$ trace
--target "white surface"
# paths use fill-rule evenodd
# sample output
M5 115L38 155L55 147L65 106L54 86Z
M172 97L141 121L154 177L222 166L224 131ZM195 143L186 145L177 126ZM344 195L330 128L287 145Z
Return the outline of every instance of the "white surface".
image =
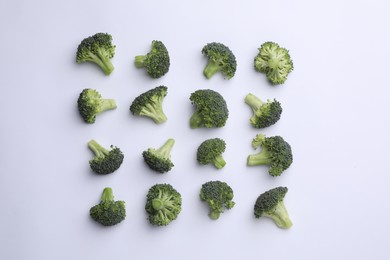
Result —
M0 259L146 259L346 259L390 259L388 245L390 209L387 200L390 196L388 150L390 144L388 60L390 56L388 1L258 1L74 1L18 1L0 2L0 17L2 61L0 82L1 92L1 147L0 196L2 200L0 219ZM294 162L282 177L270 178L265 167L246 168L246 155L254 153L249 142L259 131L269 135L281 135L293 146ZM188 98L193 91L207 88L218 91L226 98L230 111L230 117L225 128L210 130L188 128L188 121L193 109ZM183 195L183 209L177 220L167 227L157 228L149 225L144 211L145 195L151 184L169 182ZM272 88L263 75L253 71L253 60L259 46L266 41L274 41L289 49L295 68L284 85ZM97 32L110 32L118 49L112 61L116 69L108 78L93 64L75 64L76 48L82 39ZM290 230L279 230L270 220L253 218L253 205L257 196L266 190L281 185L289 187L285 202L294 225ZM201 74L207 60L199 53L203 45L212 41L221 42L229 46L236 55L238 67L235 77L228 82L218 75L207 81ZM148 120L129 115L129 106L136 95L161 84L167 85L169 92L163 105L169 120L159 127ZM202 182L217 179L228 182L234 190L236 206L223 214L217 222L207 218L207 207L199 201L198 194ZM112 228L102 228L89 218L89 208L98 203L103 187L112 186L116 198L127 201L127 220ZM284 110L281 120L277 124L262 131L251 128L248 122L251 112L242 100L249 91L265 99L276 98L282 103ZM89 171L88 161L92 156L86 144L93 137L104 145L114 144L122 148L126 159L117 173L107 176L96 176ZM150 79L133 65L133 56L147 52L153 39L163 40L170 52L172 65L168 74L159 80ZM118 109L101 114L93 126L83 123L76 109L76 100L82 88L96 88L104 97L117 99ZM146 168L140 154L146 147L157 147L170 137L177 139L171 155L176 167L167 175L157 175ZM195 149L204 139L219 136L227 141L226 166L223 170L198 166L195 160Z

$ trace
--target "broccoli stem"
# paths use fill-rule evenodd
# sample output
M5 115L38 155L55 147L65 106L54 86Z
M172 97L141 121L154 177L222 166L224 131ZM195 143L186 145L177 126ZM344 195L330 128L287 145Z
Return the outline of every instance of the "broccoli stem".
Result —
M101 198L101 200L102 202L107 201L113 201L114 199L113 192L111 188L107 187L103 190L103 192Z
M195 111L191 117L190 120L190 126L192 129L201 127L203 123L203 118L200 113L197 112L199 111Z
M254 95L250 93L245 97L245 103L249 105L253 111L254 113L259 110L259 108L265 103L259 99L259 98Z
M102 111L114 109L117 107L116 102L114 99L102 99L100 102L99 108L99 112L104 112Z
M97 157L102 157L108 154L109 152L108 150L103 147L98 143L94 140L92 140L88 142L88 146L94 153Z
M214 158L213 163L216 168L219 169L223 168L226 164L226 162L222 156L223 155L218 155L218 156Z
M283 201L280 201L275 208L275 210L271 213L263 213L263 215L272 219L273 219L277 226L284 229L290 228L292 225L292 223L289 217L287 209L286 209Z
M266 149L263 148L260 153L249 155L247 159L247 164L248 166L265 165L270 165L272 162L272 158L270 158L269 154Z
M137 55L139 56L135 56L135 65L137 68L141 68L144 67L144 62L147 56L145 55Z
M210 212L209 215L210 218L215 220L219 218L221 213L220 211L214 210Z
M107 75L111 74L111 73L114 69L114 67L109 57L109 54L108 54L103 51L99 51L96 55L92 53L90 53L90 57L91 61L95 62L104 72Z
M139 115L150 117L156 124L160 124L166 121L167 119L166 115L164 113L162 108L161 103L159 103L154 105L150 104L147 104L144 109L143 108Z
M158 154L165 158L169 158L170 156L171 151L175 143L175 140L173 139L168 139L164 144L163 146L162 146L158 149L156 151Z
M204 74L208 80L209 79L214 75L214 74L220 70L220 67L218 63L211 60L210 59L204 70Z

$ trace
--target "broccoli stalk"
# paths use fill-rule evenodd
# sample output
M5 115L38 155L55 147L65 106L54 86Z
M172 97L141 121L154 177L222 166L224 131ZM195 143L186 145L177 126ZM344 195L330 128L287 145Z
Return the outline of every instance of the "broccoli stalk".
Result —
M156 149L152 148L148 148L147 150L142 153L145 162L149 167L149 168L155 171L160 173L164 173L170 171L174 165L171 160L171 155L170 154L173 147L175 143L175 139L168 139L160 148Z
M135 65L137 68L141 68L144 67L144 63L147 57L147 55L137 55L139 56L135 56Z
M209 61L205 68L204 69L204 75L205 75L207 79L209 79L217 72L221 69L219 63L213 60L209 60Z

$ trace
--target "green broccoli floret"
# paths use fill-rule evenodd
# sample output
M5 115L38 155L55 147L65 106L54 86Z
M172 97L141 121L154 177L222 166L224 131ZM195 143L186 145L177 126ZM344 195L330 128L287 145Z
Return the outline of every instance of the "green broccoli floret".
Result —
M260 72L265 73L268 79L273 85L282 84L286 81L288 75L293 69L293 63L290 57L288 50L279 46L277 43L271 42L265 42L260 46L258 55L255 57L254 62L255 69Z
M168 51L165 45L160 41L152 41L151 51L145 55L141 55L135 56L135 66L138 68L145 68L148 74L153 78L159 78L166 74L169 70L170 64L170 59Z
M292 223L290 219L286 208L283 201L286 194L288 190L286 187L278 187L273 189L272 189L261 194L257 199L254 208L254 214L256 218L264 217L268 217L272 219L276 224L280 228L287 229L291 227Z
M214 139L209 139L202 142L197 151L197 160L200 164L204 165L208 164L212 164L218 169L219 169L223 168L226 164L226 162L221 154L225 151L226 145L225 141L219 138L212 138Z
M204 90L198 90L190 95L190 99L192 103L195 107L195 111L190 119L190 128L199 128L203 127L210 128L214 128L223 127L228 119L229 113L226 102L222 95L215 91L208 89Z
M215 220L219 218L221 213L223 213L223 208L230 209L236 204L232 200L234 196L232 188L228 184L224 182L218 181L210 181L203 184L200 191L200 200L207 202L210 210L209 215L210 218Z
M172 139L168 139L163 146L162 145L159 149L149 148L145 151L142 154L145 162L149 167L151 169L155 171L160 173L164 173L170 171L174 165L171 160L171 156L170 154L176 140Z
M139 95L139 96L135 98L130 107L130 110L133 115L145 116L151 118L156 124L160 124L166 121L167 119L166 115L165 115L163 110L162 105L164 99L167 94L167 86L159 86Z
M125 203L124 201L114 201L114 197L113 194L112 189L107 187L103 190L103 194L102 194L100 203L94 206L90 210L90 216L96 221L101 224L105 226L111 226L115 225L119 223L126 218L126 214Z
M254 95L250 93L245 97L245 103L249 105L253 111L253 115L250 119L250 123L256 128L264 128L272 125L276 123L280 118L282 111L281 103L274 99L273 101L267 100L267 102L264 102Z
M83 119L87 123L94 123L98 114L104 111L114 109L117 107L116 103L114 99L103 99L101 95L97 90L91 89L84 89L80 94L77 103L79 112Z
M204 70L204 74L209 80L215 73L219 71L227 77L227 79L231 79L235 75L237 64L236 59L232 51L225 45L220 43L213 42L207 44L203 47L202 52L208 59L208 63Z
M94 152L95 156L92 160L88 161L93 172L100 174L107 174L112 173L118 169L121 165L123 161L124 156L120 148L115 147L111 145L111 150L107 150L94 140L88 141L88 147Z
M272 176L279 176L291 165L293 161L293 157L291 147L281 136L266 137L262 134L258 134L252 141L252 145L254 149L261 147L261 151L257 154L249 155L247 159L247 166L265 165L269 165L269 174Z
M159 226L165 226L167 225L177 218L181 210L182 201L181 194L170 185L168 184L156 184L150 188L147 194L147 199L145 209L148 215L148 219L151 224Z
M79 44L76 55L76 63L90 62L94 62L103 70L106 75L108 75L115 69L110 59L115 55L115 50L116 46L112 44L112 35L105 33L96 33L96 34L85 39Z

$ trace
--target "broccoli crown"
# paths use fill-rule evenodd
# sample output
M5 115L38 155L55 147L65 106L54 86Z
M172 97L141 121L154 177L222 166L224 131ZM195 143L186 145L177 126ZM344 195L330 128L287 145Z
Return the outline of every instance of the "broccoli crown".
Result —
M218 169L224 168L223 167L227 164L222 156L222 153L225 151L226 145L225 141L219 138L215 138L213 139L209 139L202 142L197 151L197 160L200 164L204 165L208 164L212 164Z
M258 55L255 57L254 62L255 69L260 72L265 73L268 79L273 85L282 84L286 81L288 75L293 69L293 63L290 57L289 52L287 49L280 47L277 43L271 42L265 42L260 46Z
M245 103L249 105L252 109L253 115L250 119L250 123L256 128L264 128L270 126L274 124L279 120L281 116L282 110L281 104L275 99L272 101L268 99L266 103L262 101L253 94L249 93L245 98Z
M123 161L124 157L122 151L118 148L111 145L111 150L108 150L103 147L94 140L88 141L88 147L94 152L95 156L92 160L88 161L92 170L96 173L101 174L107 174L112 173L118 169L121 165Z
M125 203L124 201L114 201L113 193L111 188L104 188L100 203L90 208L90 216L96 221L101 224L105 226L111 226L115 225L119 223L126 218L126 214Z
M98 114L104 111L117 108L115 100L111 99L103 99L99 92L93 89L84 89L80 94L77 103L79 112L81 116L86 123L94 123Z
M291 165L293 161L293 157L291 147L281 136L266 137L262 134L258 134L252 141L252 146L256 149L261 146L261 150L259 153L248 156L247 165L251 166L260 165L269 165L269 174L272 176L279 176Z
M145 162L149 167L151 169L155 171L160 173L164 173L170 171L174 166L174 165L171 160L171 156L170 154L172 149L175 142L174 139L168 139L163 146L162 145L159 149L149 148L145 151L142 154Z
M218 181L210 181L203 184L200 191L200 200L207 202L210 210L209 215L210 219L218 219L223 212L223 208L230 209L236 204L232 200L234 196L232 188L228 184L224 182Z
M287 187L278 187L265 192L258 196L254 208L254 214L256 218L264 217L268 217L274 220L278 227L283 228L289 228L293 225L290 219L286 208L283 201L288 189Z
M147 194L147 199L145 209L148 215L148 219L151 224L159 226L165 226L177 218L181 210L182 201L181 194L170 185L168 184L156 184L150 188Z
M158 86L158 87L151 89L135 98L130 107L130 110L133 115L145 116L151 118L156 124L160 124L166 121L167 118L163 111L162 104L164 99L167 94L167 86Z
M170 64L170 59L168 51L165 45L160 41L152 41L151 51L145 55L139 55L135 57L135 64L137 68L145 68L148 74L153 78L159 78L166 74L169 70Z
M115 55L115 50L116 46L112 44L112 35L105 33L97 33L94 35L86 38L79 44L76 55L76 62L79 63L87 62L87 61L96 63L104 72L108 76L114 69L110 59Z
M215 91L208 89L203 90L198 90L190 95L190 99L193 105L195 105L195 111L190 119L190 128L199 128L203 127L210 128L214 128L223 127L228 119L229 113L226 102L221 94Z
M210 78L217 72L220 71L228 78L226 79L231 79L235 75L237 64L236 59L232 51L225 45L220 43L213 42L207 44L203 47L202 52L208 59L208 63L204 70L204 74L208 80Z

